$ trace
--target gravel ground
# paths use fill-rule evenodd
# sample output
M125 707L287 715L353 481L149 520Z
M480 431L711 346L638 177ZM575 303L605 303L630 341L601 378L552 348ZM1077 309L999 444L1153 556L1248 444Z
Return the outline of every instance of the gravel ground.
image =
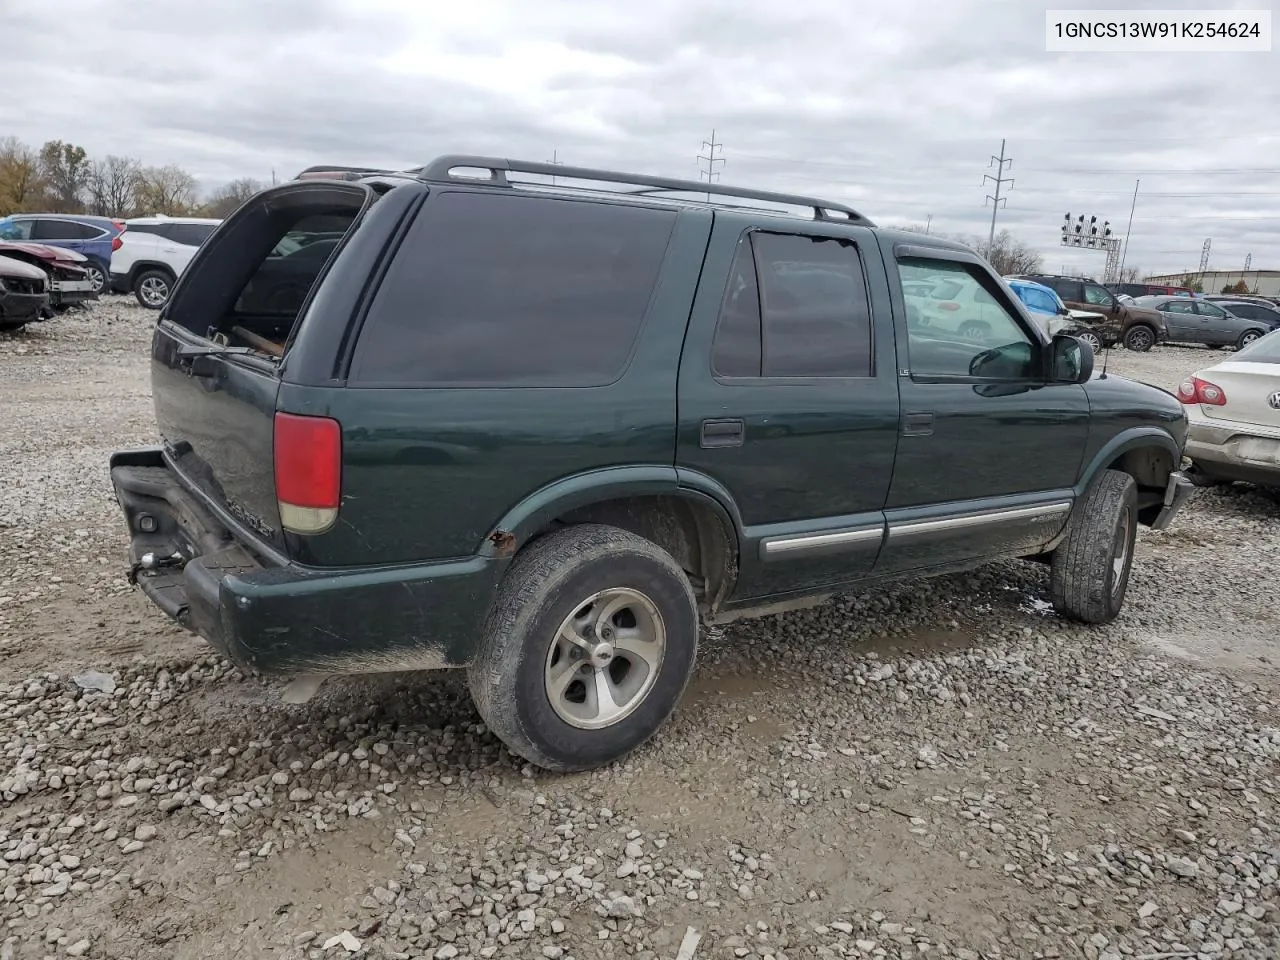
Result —
M551 778L516 761L480 726L459 672L331 681L305 706L282 704L279 685L245 677L167 621L123 581L124 538L105 476L109 451L153 440L146 363L149 315L122 297L0 341L0 899L0 958L424 957L674 958L690 927L701 936L696 957L1275 958L1280 944L1276 803L1280 684L1274 653L1280 634L1270 585L1280 581L1277 499L1245 487L1200 492L1171 532L1142 532L1126 612L1108 628L1082 629L1047 613L1045 569L1023 562L846 597L812 610L733 625L707 636L688 698L664 732L626 762L592 774ZM1168 388L1218 358L1204 350L1162 348L1143 356L1114 351L1109 369Z

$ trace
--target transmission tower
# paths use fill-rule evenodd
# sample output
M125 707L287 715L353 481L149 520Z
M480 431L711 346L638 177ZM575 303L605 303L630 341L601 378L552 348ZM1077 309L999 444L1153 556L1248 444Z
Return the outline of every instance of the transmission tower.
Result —
M710 139L702 141L702 148L707 153L698 155L699 165L699 180L705 178L709 183L719 180L720 173L714 168L717 163L724 164L725 160L722 155L717 157L717 149L723 153L723 144L716 141L716 133L713 128ZM701 169L701 161L706 161L706 170ZM706 198L710 201L710 193Z
M1001 197L1002 186L1006 183L1012 185L1014 179L1002 177L1006 164L1010 169L1013 162L1012 158L1005 159L1005 149L1006 141L1002 139L1000 156L991 156L988 166L997 165L997 175L993 177L989 174L985 175L983 182L992 181L995 185L994 195L987 195L984 205L988 199L992 204L992 213L987 252L989 258L994 242L994 236L997 212L1001 203L1007 203L1007 199Z
M1206 272L1208 267L1210 257L1211 245L1211 238L1206 238L1203 245L1202 250L1199 269L1199 273L1201 280Z
M553 165L563 165L564 162L558 161L558 149L553 149L553 157L547 162ZM552 185L556 185L557 178L552 175L551 180Z

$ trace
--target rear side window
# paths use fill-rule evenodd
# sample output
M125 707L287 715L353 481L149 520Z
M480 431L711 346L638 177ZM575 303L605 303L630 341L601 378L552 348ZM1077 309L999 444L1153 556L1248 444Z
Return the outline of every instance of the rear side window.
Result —
M126 229L126 233L135 235L142 234L161 237L168 237L167 225L159 224L127 224Z
M170 224L168 236L177 243L196 247L200 246L214 230L214 225L198 224Z
M47 219L38 219L32 232L32 239L36 241L43 240L53 240L66 241L95 239L103 235L106 231L101 228L69 220Z
M677 216L673 211L610 203L446 191L428 202L410 229L376 295L356 348L351 379L355 382L431 386L600 386L616 380L623 372L647 310ZM292 256L306 255L306 246Z
M864 275L855 243L839 238L756 232L740 241L713 343L712 370L720 376L782 378L809 377L866 377L872 375L870 310Z

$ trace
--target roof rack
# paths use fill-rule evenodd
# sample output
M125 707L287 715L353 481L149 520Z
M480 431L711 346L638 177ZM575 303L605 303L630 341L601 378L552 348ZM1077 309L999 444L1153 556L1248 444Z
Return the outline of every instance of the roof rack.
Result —
M845 205L806 196L748 189L703 182L617 172L545 162L523 161L472 155L445 155L412 172L422 179L430 181L476 181L476 177L454 176L453 171L460 168L488 171L487 181L502 186L511 185L507 173L533 174L565 179L624 184L640 187L627 194L684 193L723 196L811 208L816 220L856 223L860 225L874 226L870 220L852 208Z
M359 167L335 165L320 165L310 167L299 173L294 179L298 180L307 179L323 179L356 180L369 176L384 175L396 172L379 168Z

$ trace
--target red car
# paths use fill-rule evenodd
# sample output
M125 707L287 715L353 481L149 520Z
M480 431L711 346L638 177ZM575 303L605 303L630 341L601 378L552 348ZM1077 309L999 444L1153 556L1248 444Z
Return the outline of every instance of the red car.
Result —
M87 259L83 255L68 249L33 242L0 240L0 256L23 262L43 270L49 279L48 288L50 310L60 312L71 306L98 299L85 266Z

